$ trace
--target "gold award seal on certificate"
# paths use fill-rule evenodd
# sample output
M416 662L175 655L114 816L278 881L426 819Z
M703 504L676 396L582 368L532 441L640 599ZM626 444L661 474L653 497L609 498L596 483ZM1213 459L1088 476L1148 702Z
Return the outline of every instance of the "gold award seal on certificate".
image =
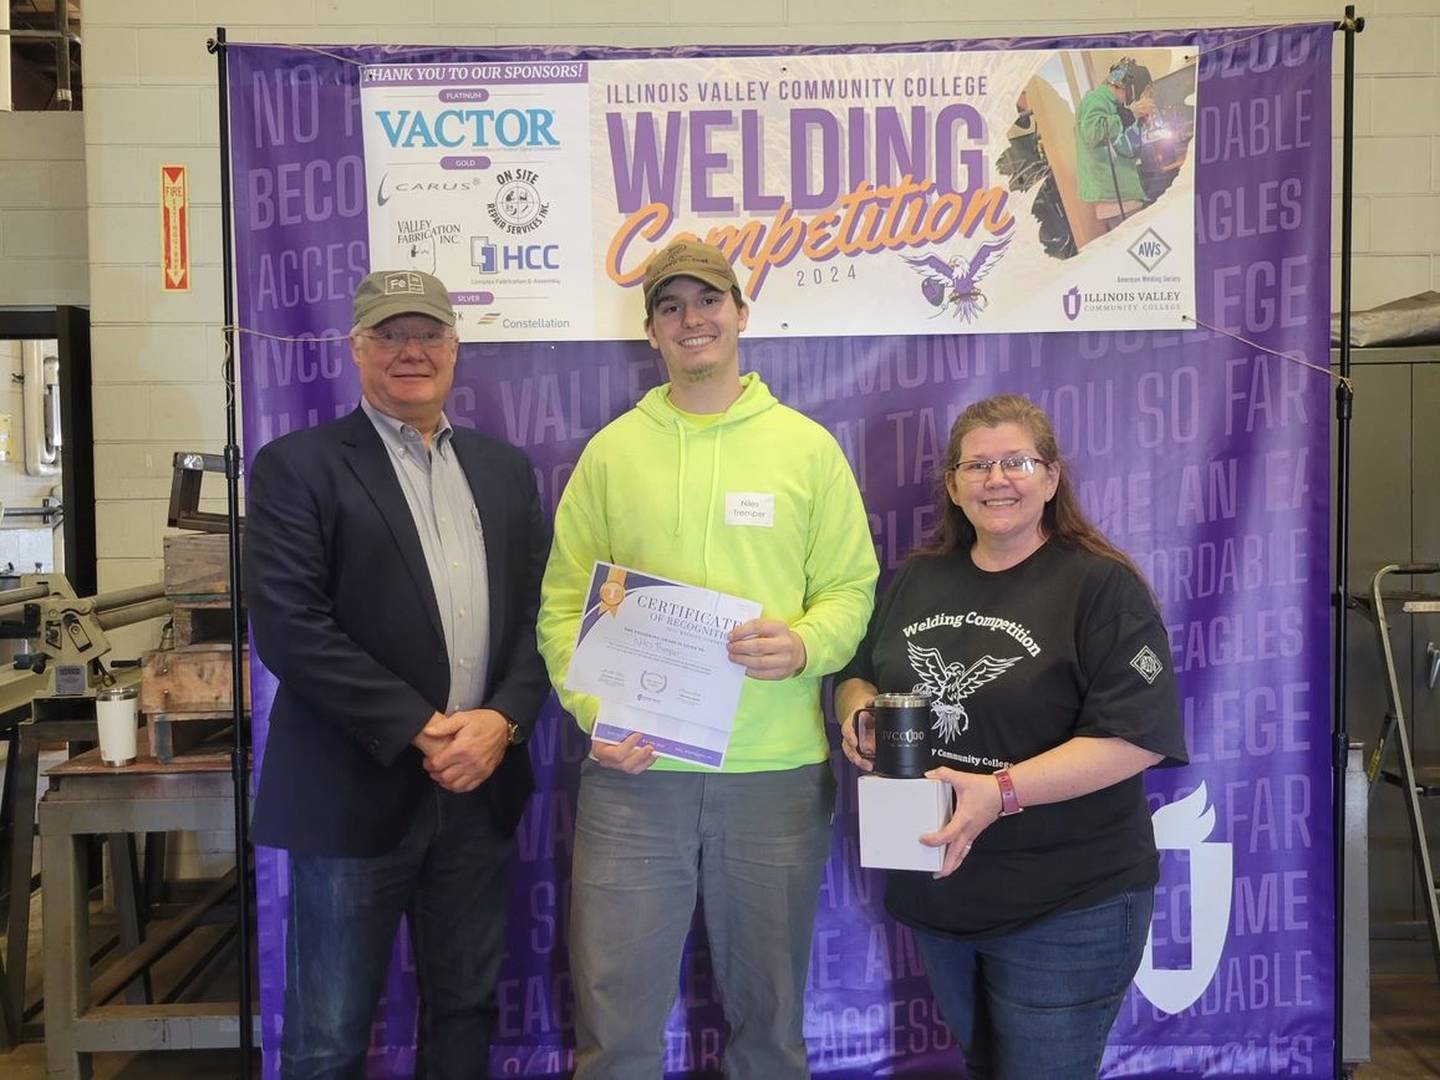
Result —
M626 595L625 586L626 570L612 565L608 572L606 581L599 590L599 596L602 612L610 615L615 616Z

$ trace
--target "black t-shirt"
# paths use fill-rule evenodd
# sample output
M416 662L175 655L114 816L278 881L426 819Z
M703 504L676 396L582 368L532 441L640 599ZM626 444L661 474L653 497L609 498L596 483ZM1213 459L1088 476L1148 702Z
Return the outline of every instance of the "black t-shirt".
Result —
M1166 633L1147 588L1120 562L1051 542L1011 569L989 573L975 567L968 553L912 557L897 574L877 608L860 651L836 679L863 678L883 692L925 691L933 695L931 745L934 763L965 771L993 774L1079 736L1116 737L1165 756L1167 766L1187 762L1179 704ZM1158 858L1140 776L1084 796L998 819L979 836L961 868L942 881L918 872L888 873L886 907L902 923L968 937L1006 933L1055 912L1094 905L1126 889L1152 885L1158 880Z

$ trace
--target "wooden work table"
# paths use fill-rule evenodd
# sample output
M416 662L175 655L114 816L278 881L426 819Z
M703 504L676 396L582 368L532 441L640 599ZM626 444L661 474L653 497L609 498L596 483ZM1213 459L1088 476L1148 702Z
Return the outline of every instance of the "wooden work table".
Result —
M192 830L222 831L234 827L233 786L229 752L212 750L184 755L166 763L145 756L126 766L105 765L93 749L51 769L38 813L43 873L45 1030L48 1073L53 1079L90 1077L90 1054L99 1051L138 1051L239 1047L238 1008L235 1003L154 1004L143 980L150 964L197 924L207 911L235 890L234 869L208 887L202 897L179 914L142 934L132 859L115 863L115 852L132 852L134 834ZM116 871L115 890L123 953L97 977L92 977L85 851L88 836L107 835Z

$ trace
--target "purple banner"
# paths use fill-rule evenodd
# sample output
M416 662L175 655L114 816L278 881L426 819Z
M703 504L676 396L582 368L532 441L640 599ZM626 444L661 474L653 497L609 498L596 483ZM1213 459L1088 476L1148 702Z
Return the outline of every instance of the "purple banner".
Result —
M777 396L832 430L855 467L887 576L932 525L931 482L951 420L969 401L1001 391L1027 392L1049 411L1089 512L1143 566L1162 605L1180 682L1191 767L1148 777L1163 868L1148 951L1110 1040L1104 1076L1329 1076L1334 1053L1333 852L1330 797L1329 388L1327 377L1208 329L1157 332L742 341L742 367L758 370ZM229 53L238 324L296 342L241 334L241 363L246 455L281 433L332 419L356 407L359 390L345 340L353 287L369 268L359 98L359 63L476 64L690 55L680 50L363 48L231 46ZM1324 366L1328 358L1330 175L1330 25L1278 29L884 46L905 51L1194 44L1200 53L1196 227L1200 321ZM883 916L880 874L857 869L854 772L838 758L842 784L834 853L823 883L812 957L806 1030L815 1072L835 1076L954 1074L958 1051L932 1005L912 937ZM565 943L572 828L582 737L552 700L530 746L540 785L521 825L493 1070L497 1076L560 1076L569 1072L572 1005ZM550 511L587 438L664 377L658 356L642 343L464 345L449 416L508 439L529 453ZM725 1036L702 935L697 933L685 963L665 1049L669 1073L717 1073ZM284 970L285 857L262 849L258 877L265 1076L277 1076ZM409 1076L413 1069L414 972L403 937L373 1035L371 1076ZM255 752L262 755L273 680L255 665Z

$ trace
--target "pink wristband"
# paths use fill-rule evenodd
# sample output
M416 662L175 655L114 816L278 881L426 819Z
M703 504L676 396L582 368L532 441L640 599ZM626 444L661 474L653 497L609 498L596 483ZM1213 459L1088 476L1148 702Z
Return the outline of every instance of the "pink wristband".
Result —
M1011 816L1022 812L1024 808L1020 802L1008 770L1003 769L993 774L1000 790L1001 804L1000 816Z

